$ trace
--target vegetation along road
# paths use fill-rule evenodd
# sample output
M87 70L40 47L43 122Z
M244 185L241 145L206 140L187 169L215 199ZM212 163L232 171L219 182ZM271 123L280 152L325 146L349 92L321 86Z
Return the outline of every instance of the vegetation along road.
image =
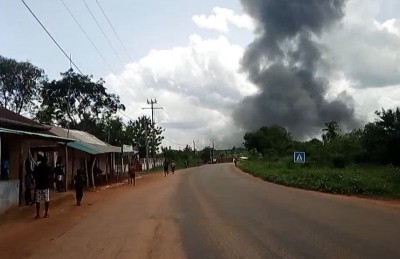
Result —
M32 220L30 216L15 224L9 222L1 225L0 244L3 258L204 258L400 258L400 249L398 237L400 237L400 204L333 195L289 188L269 183L241 172L231 164L218 164L183 170L164 178L161 174L146 175L138 187L124 186L94 194L87 194L83 207L72 206L72 202L53 209L50 219Z

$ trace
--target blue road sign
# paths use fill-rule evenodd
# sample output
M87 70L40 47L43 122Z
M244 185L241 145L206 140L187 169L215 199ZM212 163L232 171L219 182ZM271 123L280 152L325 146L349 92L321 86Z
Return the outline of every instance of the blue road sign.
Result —
M305 163L306 159L305 152L294 152L293 159L294 157L294 163Z

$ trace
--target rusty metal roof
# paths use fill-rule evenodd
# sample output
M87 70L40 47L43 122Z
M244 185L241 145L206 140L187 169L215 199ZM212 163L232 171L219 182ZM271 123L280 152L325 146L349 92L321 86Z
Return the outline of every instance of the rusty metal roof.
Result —
M46 130L51 129L47 126L45 126L33 120L18 114L3 107L0 107L0 124L4 125L23 126L21 127L32 128L38 130Z
M75 140L71 139L47 134L42 133L26 131L10 129L0 127L0 135L3 134L19 135L26 136L31 136L35 137L48 139L60 141L66 141L70 142Z

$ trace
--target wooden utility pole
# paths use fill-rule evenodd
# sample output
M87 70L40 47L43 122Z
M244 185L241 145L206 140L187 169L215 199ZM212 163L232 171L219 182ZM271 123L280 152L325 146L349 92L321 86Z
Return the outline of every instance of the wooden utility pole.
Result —
M146 154L146 171L149 172L149 161L148 163L149 157L149 153L148 150L149 152L148 148L149 150L148 145L149 147L148 139L148 135L147 131L148 131L147 123L146 122L145 129L145 138Z
M65 169L64 167L65 171L65 178L64 176L65 182L65 191L68 191L68 175L69 163L68 150L68 146L66 141L65 143Z
M151 128L154 130L151 132L152 144L151 150L152 154L153 162L153 166L155 166L155 137L153 133L154 133L155 124L154 121L154 110L161 109L163 109L163 107L154 107L154 104L157 104L157 99L151 99L149 100L151 101L147 100L147 104L151 106L149 107L141 108L144 109L151 109ZM147 157L146 160L148 159ZM147 127L146 128L147 130Z

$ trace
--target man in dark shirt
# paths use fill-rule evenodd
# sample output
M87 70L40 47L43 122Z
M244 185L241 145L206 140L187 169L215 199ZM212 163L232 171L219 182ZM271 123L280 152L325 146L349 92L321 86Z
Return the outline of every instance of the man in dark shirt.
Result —
M45 213L44 217L49 217L48 211L49 209L49 201L50 203L49 194L49 188L50 184L51 170L49 166L47 164L47 158L42 156L38 158L40 163L35 167L34 171L34 175L36 186L35 190L36 204L36 211L37 213L35 218L40 218L40 202L43 201L45 202Z
M169 172L169 163L167 159L165 159L163 164L164 170L164 176L167 176Z
M78 169L77 172L77 173L74 178L75 185L76 197L77 205L79 206L81 205L81 201L83 197L83 191L85 180L84 181L84 176L82 170Z

